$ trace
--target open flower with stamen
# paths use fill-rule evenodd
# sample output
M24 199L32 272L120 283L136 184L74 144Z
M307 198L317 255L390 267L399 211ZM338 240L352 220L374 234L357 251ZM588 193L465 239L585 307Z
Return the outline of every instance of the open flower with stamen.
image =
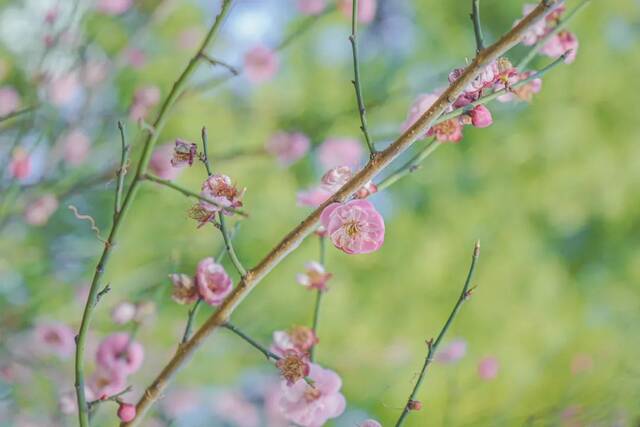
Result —
M283 356L290 351L294 351L307 356L312 347L318 343L318 339L314 332L311 328L303 326L295 326L287 331L275 331L273 334L273 342L270 349L275 355Z
M444 121L433 126L427 133L428 136L435 136L436 139L441 142L458 142L462 140L463 135L462 131L463 125L459 118L454 118Z
M199 206L207 211L215 213L220 211L227 216L233 213L225 208L237 208L242 206L242 198L246 189L239 190L232 182L229 176L222 174L213 174L203 183L202 188L201 195L216 202L217 206L204 201L200 201Z
M327 234L334 246L349 254L369 253L378 250L384 242L385 226L383 219L370 201L357 199L342 203L332 203L323 210L320 220L322 225L327 228Z
M327 273L323 265L315 261L311 261L305 264L306 272L297 274L296 279L299 284L309 289L313 289L323 291L327 290L326 283L332 277L332 273Z
M279 369L282 376L286 381L287 385L291 386L308 375L310 371L309 363L306 357L300 353L294 350L288 350L276 363L277 368Z
M219 306L232 290L233 284L231 279L226 272L223 266L215 262L213 258L209 257L202 260L198 265L196 275L196 284L199 294L207 304L214 306Z
M330 419L338 417L344 412L346 405L346 400L340 392L342 382L340 378L335 372L323 368L316 364L310 364L308 378L312 381L313 385L308 384L303 378L291 385L284 381L281 386L282 396L280 400L280 408L284 416L290 421L303 427L321 427Z
M169 275L169 277L173 285L172 298L174 301L180 304L193 304L199 297L198 289L193 279L188 275L180 273L174 273Z
M197 153L197 148L196 144L185 141L181 139L176 139L175 144L173 151L173 156L171 160L171 165L174 167L178 167L187 165L192 166Z

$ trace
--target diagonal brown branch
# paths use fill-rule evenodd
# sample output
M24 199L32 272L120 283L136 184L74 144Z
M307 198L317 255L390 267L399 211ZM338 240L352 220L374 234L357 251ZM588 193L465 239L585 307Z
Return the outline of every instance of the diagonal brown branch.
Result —
M202 344L209 335L228 320L235 309L262 279L292 251L314 230L322 212L327 205L334 202L343 202L373 178L409 147L434 124L438 118L457 98L468 84L472 82L486 66L504 54L521 40L526 31L541 19L553 8L564 0L543 0L535 9L495 43L478 53L459 78L449 86L433 105L406 131L386 149L375 154L367 164L348 182L328 200L313 212L290 232L253 268L249 270L233 291L225 300L216 312L212 314L188 342L180 346L172 358L144 393L137 405L137 416L135 420L120 425L131 427L139 424L147 410L158 398L176 373Z

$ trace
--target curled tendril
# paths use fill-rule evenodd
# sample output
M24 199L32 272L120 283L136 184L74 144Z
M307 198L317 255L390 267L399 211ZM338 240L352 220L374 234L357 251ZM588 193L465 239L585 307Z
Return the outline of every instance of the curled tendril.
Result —
M97 226L95 221L93 217L89 215L80 214L77 208L73 205L69 205L68 208L72 211L74 215L77 219L87 221L91 224L91 228L95 233L98 240L104 243L108 242L103 238L102 238L100 230Z

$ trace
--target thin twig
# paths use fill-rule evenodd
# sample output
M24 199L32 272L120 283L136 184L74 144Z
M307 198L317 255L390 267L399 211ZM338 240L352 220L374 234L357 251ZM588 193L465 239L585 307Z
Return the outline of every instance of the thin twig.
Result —
M94 274L83 313L81 323L76 342L75 365L75 386L78 410L78 418L80 427L89 427L89 420L87 403L85 393L84 368L84 357L87 333L92 319L101 278L102 278L120 229L129 209L136 197L138 188L147 170L153 149L163 128L172 107L200 62L200 53L204 52L214 39L232 4L232 0L223 0L221 10L203 40L198 50L187 64L161 106L153 125L154 132L147 134L134 177L124 199L118 216L113 222L110 233Z
M187 323L181 340L181 344L187 342L191 335L193 324L199 308L203 300L200 297L194 304L192 308L189 310Z
M316 338L318 335L319 319L321 302L323 297L324 292L321 288L316 291L316 297L313 314L312 329ZM323 266L325 266L325 258L326 240L324 236L319 236L319 263ZM309 357L311 362L315 361L314 360L315 354L315 347L317 346L312 346L309 352Z
M124 390L102 399L98 399L88 402L88 406L90 411L94 410L97 406L98 405L104 402L108 401L112 401L117 402L121 396L122 396L127 393L128 393L132 390L132 386L127 386Z
M508 32L492 45L487 47L472 60L457 80L453 82L416 122L384 150L380 152L361 169L331 197L293 228L256 266L251 269L218 308L194 334L192 338L179 349L143 393L136 407L138 415L134 421L121 425L131 427L138 424L150 407L160 396L176 373L204 342L210 334L227 321L240 303L261 281L268 273L301 244L304 239L315 230L321 214L326 207L332 203L345 201L383 170L394 160L414 144L434 123L486 66L500 57L517 44L528 30L547 15L552 7L564 0L544 0Z
M126 144L126 138L123 123L118 120L118 126L121 138L121 157L120 166L117 172L117 177L118 177L116 189L116 194L114 206L114 221L120 213L122 205L122 195L124 188L124 182L128 166L128 155L130 148L130 146Z
M229 71L232 75L237 76L240 74L240 71L236 68L227 63L217 59L212 58L206 54L205 53L201 53L201 57L212 65L215 66L221 66Z
M591 0L584 0L569 12L560 20L559 20L554 28L534 45L528 52L526 56L518 63L517 68L519 71L523 71L526 67L533 59L542 47L548 43L556 34L566 27L573 17L574 18Z
M484 49L484 39L481 24L479 5L480 0L472 0L472 11L470 16L473 23L474 32L476 44L476 53L478 53Z
M476 242L473 252L471 264L461 293L455 305L446 322L435 340L431 339L427 341L427 345L428 351L422 368L415 385L399 418L395 425L397 427L402 426L408 414L412 409L412 405L427 373L427 368L431 363L437 351L438 347L459 311L464 302L470 297L473 288L469 289L480 253L480 242Z
M201 131L201 135L203 146L203 150L201 160L203 163L206 169L208 177L212 175L212 173L208 155L208 135L206 127L203 126Z
M247 273L246 269L244 268L237 255L234 249L230 235L228 230L226 226L225 214L221 211L218 213L218 217L220 225L220 230L223 237L224 242L226 250L232 263L241 277L243 278Z
M442 143L435 139L426 145L413 157L394 172L386 177L377 184L377 190L381 191L387 188L408 174L412 173L418 169L421 163L435 151Z
M227 329L234 333L252 346L258 350L268 359L278 360L281 358L269 350L250 337L245 333L229 322L226 322L221 326Z
M163 179L150 174L145 174L140 178L143 180L148 180L164 186L168 187L181 193L186 196L198 199L220 208L224 208L225 211L232 212L239 215L244 217L248 217L248 214L241 210L235 208L229 207L224 207L215 201L198 193L192 191L178 185L169 180Z
M354 86L361 125L360 128L363 134L371 156L374 156L376 152L374 145L369 135L366 114L366 110L363 98L360 79L359 63L357 41L357 26L358 4L358 0L353 0L352 9L352 32L349 38L352 48L354 75L354 79L352 83Z
M23 115L31 112L36 110L39 106L38 104L30 106L9 113L2 116L0 116L0 123L2 123L11 119L16 118Z

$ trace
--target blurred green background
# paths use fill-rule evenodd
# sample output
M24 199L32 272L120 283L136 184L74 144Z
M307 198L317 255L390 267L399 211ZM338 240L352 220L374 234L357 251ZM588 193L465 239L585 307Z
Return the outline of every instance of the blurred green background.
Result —
M334 275L322 305L318 362L342 375L349 410L331 426L354 426L368 415L390 426L397 418L425 356L425 340L438 334L462 286L475 239L483 243L473 298L463 308L447 337L467 340L467 355L455 364L433 364L419 397L425 408L409 417L408 426L635 425L640 418L640 339L640 144L634 96L640 93L639 72L640 3L636 1L595 1L569 25L581 42L576 62L553 69L531 104L491 104L495 124L486 129L466 128L462 143L442 146L419 170L373 199L386 220L387 238L380 252L350 257L330 247L326 266ZM184 99L175 108L159 142L181 138L198 141L201 126L208 126L213 166L247 188L245 206L252 216L242 224L234 244L245 266L252 266L309 212L296 205L295 192L316 184L321 174L312 153L286 170L264 155L218 160L217 155L262 147L271 134L280 129L305 131L315 146L332 136L361 137L353 92L348 20L337 12L328 12L280 53L281 68L274 80L259 86L249 86L242 76ZM89 280L102 247L84 222L77 221L65 207L71 203L94 217L104 234L110 225L114 182L93 187L61 202L58 210L44 228L27 227L18 216L22 205L42 188L23 188L11 194L10 217L0 235L1 339L7 345L39 319L58 320L78 327L82 306L75 293ZM139 298L140 291L159 284L157 315L138 332L147 354L144 369L132 378L136 396L170 357L186 320L186 308L171 301L167 273L193 271L199 259L219 253L222 238L212 226L198 229L186 213L192 202L167 189L145 184L126 222L104 280L114 288L100 304L91 330L95 341L118 328L109 318L110 308L120 301ZM474 43L467 1L395 1L381 2L375 23L361 28L361 67L371 133L382 147L395 137L415 96L445 86L447 72L474 55ZM176 34L189 27L205 30L219 4L179 3L142 38L129 39L158 4L142 0L122 18L84 13L81 28L93 47L112 59L131 42L145 47L147 61L141 69L119 69L86 120L92 130L93 158L78 169L57 171L53 191L106 170L119 154L115 120L124 119L135 87L153 82L165 94L193 51L176 47ZM272 331L310 323L315 296L294 282L306 262L317 258L317 242L312 236L271 273L234 313L233 322L262 343L270 343ZM287 1L238 1L211 53L238 66L245 48L258 41L275 46L304 22ZM235 386L249 371L276 374L257 352L225 330L210 338L174 382L181 387ZM47 419L74 426L75 418L57 415L58 392L72 390L73 362L48 360L37 366L29 382L7 387L6 397L21 415L48 426ZM521 14L521 1L482 0L482 15L486 40L495 41ZM34 61L28 49L16 53L5 37L0 56L12 66L5 81L19 89L23 99L36 99L38 91L28 76ZM43 132L51 142L68 124L54 109L47 107L34 118L32 132ZM484 382L477 374L477 362L490 355L501 363L498 377ZM201 167L193 167L176 182L197 191L204 175ZM130 120L126 125L136 158L143 132ZM0 15L39 3L0 1ZM195 80L225 73L202 65ZM101 425L114 425L113 412L105 410L97 419ZM571 372L577 360L589 360L580 372ZM520 46L508 55L516 61L526 50ZM537 58L535 69L549 63L548 58ZM200 322L210 310L200 311Z

